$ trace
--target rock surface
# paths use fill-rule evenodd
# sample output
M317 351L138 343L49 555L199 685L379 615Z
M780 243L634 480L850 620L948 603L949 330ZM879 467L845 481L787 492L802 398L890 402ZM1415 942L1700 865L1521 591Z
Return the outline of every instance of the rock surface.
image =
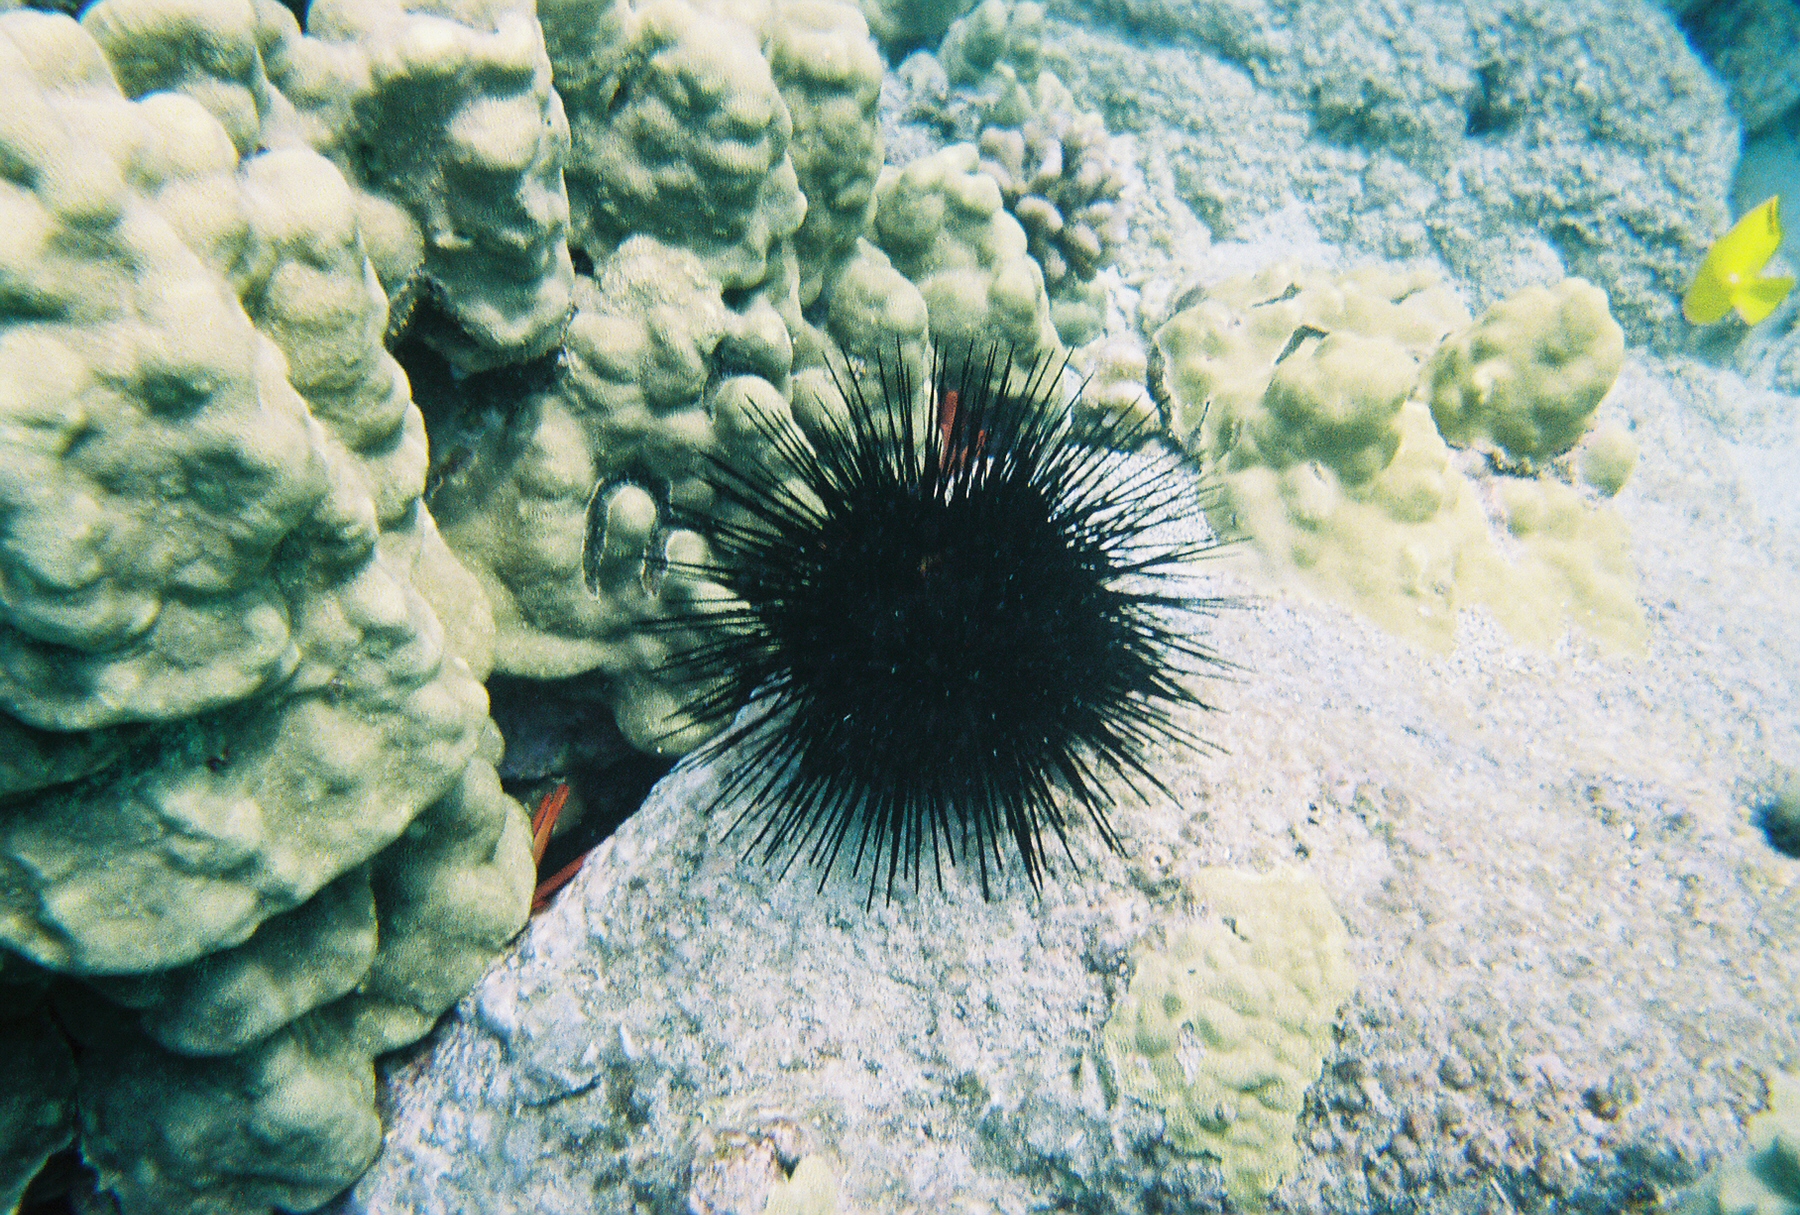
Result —
M387 1151L341 1211L480 1211L529 1192L542 1212L680 1210L691 1200L697 1137L732 1133L779 1161L823 1154L838 1174L843 1212L1224 1209L1221 1174L1163 1144L1160 1114L1110 1091L1097 1043L1130 975L1132 951L1184 914L1185 878L1202 866L1299 867L1322 883L1346 924L1357 985L1299 1121L1300 1167L1274 1196L1282 1208L1310 1212L1507 1209L1612 1212L1680 1187L1743 1142L1742 1120L1765 1104L1764 1077L1800 1051L1800 864L1776 851L1752 821L1777 757L1800 750L1790 673L1800 659L1794 494L1758 462L1796 456L1787 400L1716 373L1635 356L1600 414L1634 426L1643 460L1614 505L1628 518L1655 630L1644 658L1603 657L1576 633L1550 653L1512 647L1490 618L1465 613L1451 655L1426 655L1336 608L1281 599L1207 623L1208 637L1247 670L1217 693L1227 711L1198 722L1222 754L1161 756L1157 769L1174 796L1118 811L1125 857L1084 850L1079 877L1062 865L1040 900L1016 887L985 905L968 875L864 913L859 883L778 877L740 859L727 806L706 817L710 773L684 769L665 782L457 1012L429 1054L395 1074ZM693 1208L761 1212L755 1194L736 1205Z

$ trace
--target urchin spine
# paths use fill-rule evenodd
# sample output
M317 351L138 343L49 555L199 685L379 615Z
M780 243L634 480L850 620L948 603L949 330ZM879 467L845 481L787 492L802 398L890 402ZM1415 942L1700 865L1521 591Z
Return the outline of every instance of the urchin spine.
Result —
M1215 545L1202 525L1197 539L1164 536L1201 516L1192 478L1174 475L1175 456L1152 460L1122 456L1153 441L1149 426L1127 424L1091 433L1061 391L1067 366L1045 360L1022 366L993 349L952 366L937 352L921 386L900 358L868 377L837 375L837 407L809 439L789 418L756 420L768 454L756 461L709 457L705 475L717 498L711 513L677 517L710 541L709 561L670 569L719 584L730 598L655 627L707 635L677 656L675 674L700 689L684 713L728 727L692 757L727 764L715 805L743 804L727 835L754 827L745 851L788 868L803 855L825 881L847 853L853 876L869 866L868 900L908 878L918 887L927 853L940 890L943 860L975 862L985 898L1005 863L1001 837L1011 836L1031 886L1042 888L1046 825L1070 858L1064 798L1084 809L1106 846L1117 849L1105 779L1114 773L1141 796L1161 785L1145 760L1157 744L1202 745L1174 714L1203 704L1186 677L1229 664L1188 632L1195 617L1230 601L1191 593L1189 564ZM746 705L759 709L727 726Z

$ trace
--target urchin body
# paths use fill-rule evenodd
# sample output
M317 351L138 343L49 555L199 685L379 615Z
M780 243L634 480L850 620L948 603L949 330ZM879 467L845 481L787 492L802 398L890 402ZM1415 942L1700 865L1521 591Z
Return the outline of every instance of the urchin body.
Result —
M1081 807L1111 847L1106 775L1150 779L1144 752L1162 741L1195 741L1173 718L1180 706L1200 703L1181 677L1219 659L1203 644L1175 630L1179 612L1220 603L1182 593L1185 565L1209 544L1151 539L1157 531L1201 509L1190 488L1145 465L1126 465L1112 447L1139 445L1147 435L1112 433L1105 447L1078 436L1054 366L1017 367L991 353L951 373L938 357L921 393L902 370L839 382L842 407L810 442L791 427L768 427L772 460L756 465L715 462L708 473L722 509L687 522L709 538L714 560L687 572L714 580L732 595L729 606L674 625L706 624L715 639L684 654L681 674L708 689L690 709L721 722L748 704L762 708L700 753L728 763L720 800L748 799L732 831L754 826L748 849L788 864L803 855L826 877L840 861L869 872L869 897L909 877L916 887L927 856L941 886L943 861L976 863L985 896L1010 836L1034 888L1043 880L1045 826L1066 844L1066 801Z

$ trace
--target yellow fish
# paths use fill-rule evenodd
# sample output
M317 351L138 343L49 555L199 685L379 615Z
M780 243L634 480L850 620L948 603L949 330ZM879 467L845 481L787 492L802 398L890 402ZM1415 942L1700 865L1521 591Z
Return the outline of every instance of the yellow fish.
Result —
M1683 300L1683 315L1694 325L1711 325L1734 308L1746 324L1756 324L1771 314L1796 284L1791 276L1760 276L1783 240L1778 211L1777 195L1748 212L1711 247Z

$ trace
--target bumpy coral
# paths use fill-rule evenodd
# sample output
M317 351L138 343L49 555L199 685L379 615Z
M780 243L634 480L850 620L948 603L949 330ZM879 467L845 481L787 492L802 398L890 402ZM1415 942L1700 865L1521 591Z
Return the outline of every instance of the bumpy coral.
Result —
M543 18L554 57L557 84L568 113L574 142L567 170L572 212L571 242L598 264L635 233L695 252L726 289L752 288L766 282L807 209L788 150L794 125L754 30L729 17L674 0L654 0L639 8L605 16L611 25L599 25L585 3L546 4Z
M774 78L793 119L790 153L806 206L805 218L794 239L800 270L799 301L804 308L816 300L826 280L851 255L874 215L874 188L883 163L883 149L876 118L883 68L858 9L832 0L791 0L772 9L773 18L764 22L764 46Z
M869 28L894 63L898 62L911 50L936 44L955 20L967 10L970 0L860 0Z
M271 136L292 138L294 132L292 111L268 79L260 46L271 31L266 22L275 14L259 10L252 3L125 3L103 0L89 7L83 25L105 54L115 79L127 97L140 98L159 91L179 92L199 102L221 123L238 153L248 155L267 145Z
M1083 376L1085 385L1076 404L1089 421L1102 428L1119 428L1128 433L1151 433L1159 428L1157 404L1146 386L1149 380L1148 352L1142 340L1133 334L1117 332L1090 343L1073 352L1072 364Z
M917 285L928 306L932 333L946 344L996 341L1012 347L1024 362L1059 348L1042 271L1029 253L1026 232L1005 209L997 182L979 168L979 149L962 143L898 169L884 169L878 186L874 238L898 272Z
M1010 4L1005 0L984 0L971 11L951 24L936 52L951 85L1001 93L1020 79L1035 80L1041 68L1046 13L1043 6L1033 0L1022 0Z
M283 17L281 38L270 54L275 80L307 119L306 139L373 198L362 209L387 256L377 259L385 285L420 337L465 369L475 370L542 354L556 343L568 311L572 271L565 238L570 212L561 177L570 139L540 30L529 2L430 3L419 0L317 0L308 7L305 38ZM421 316L412 311L419 300L434 305Z
M522 816L492 775L499 742L491 733L480 764L469 765L457 787L414 821L402 842L339 881L324 898L269 924L244 946L171 974L102 985L128 1009L144 1009L134 1020L67 989L57 999L61 1019L80 1044L84 1154L130 1211L307 1210L327 1200L365 1168L380 1146L371 1058L416 1040L476 978L522 922L530 885L518 879L529 848ZM297 995L342 987L309 1007L294 1005ZM272 1027L254 1024L272 1008L295 1014Z
M496 607L499 670L525 679L589 679L613 706L628 739L666 753L691 747L698 737L670 713L679 701L656 670L678 637L647 639L640 625L702 590L644 576L666 554L696 541L668 528L667 512L699 491L691 472L704 452L761 439L732 421L746 410L784 412L820 397L825 365L923 349L928 321L919 292L868 240L882 147L875 112L882 66L856 9L830 0L733 4L663 0L635 9L581 0L556 0L541 7L547 47L572 129L570 239L585 261L558 364L535 378L431 382L425 389L435 451L431 507L459 556L478 574ZM795 393L794 369L812 386Z
M788 411L784 388L792 355L783 321L766 302L739 313L724 306L721 287L699 256L636 235L597 268L597 279L578 279L576 313L569 326L563 369L554 382L503 410L475 407L438 429L441 476L430 502L449 542L480 579L496 607L498 669L543 680L592 673L605 679L625 735L643 748L678 753L698 740L673 713L682 698L658 673L677 638L645 636L638 626L649 617L678 610L703 588L674 576L652 584L646 566L665 554L699 558L698 538L666 524L669 503L705 510L711 498L698 474L702 454L763 441L745 417L748 410ZM729 379L712 374L722 364L739 370Z
M1623 528L1616 516L1565 482L1569 468L1534 470L1522 457L1497 468L1456 458L1426 400L1437 384L1454 437L1467 442L1492 432L1540 461L1566 452L1584 433L1617 368L1618 329L1586 283L1528 289L1473 323L1455 297L1430 274L1366 270L1336 277L1279 267L1191 295L1156 335L1159 391L1173 435L1220 473L1223 497L1213 513L1216 526L1253 539L1271 577L1348 600L1389 627L1441 647L1450 643L1458 608L1479 603L1491 609L1518 637L1548 643L1571 620L1616 647L1639 646L1644 628ZM1591 484L1610 497L1631 471L1629 439L1602 428L1583 459Z
M1114 261L1127 235L1126 178L1130 167L1098 111L1083 111L1055 73L1042 69L1045 11L1032 0L987 0L953 25L937 52L948 93L928 88L912 99L914 110L950 136L978 143L982 170L998 181L1006 208L1027 231L1029 251L1042 268L1060 335L1072 345L1091 339L1101 328L1103 297L1090 285L1096 274Z
M827 280L820 302L825 328L840 354L860 368L874 367L881 358L891 358L898 348L913 366L921 365L929 333L929 311L920 291L894 268L888 257L866 239L859 240L851 256L839 265L835 274Z
M172 89L200 101L223 125L240 155L278 147L310 147L330 157L357 191L356 210L372 261L403 323L422 299L433 305L418 317L418 334L470 370L543 353L554 343L567 312L571 270L564 238L568 216L561 175L569 138L531 6L499 0L472 6L321 1L309 7L307 37L281 5L219 0L204 4L103 0L83 20L107 54L128 97Z
M1570 277L1550 287L1528 287L1491 308L1474 326L1447 339L1434 356L1429 371L1431 412L1441 434L1453 445L1486 449L1529 472L1535 465L1567 453L1587 432L1594 411L1619 374L1624 356L1624 332L1609 314L1604 292L1584 280Z
M1306 1089L1319 1077L1337 1010L1355 990L1345 929L1317 880L1295 872L1266 875L1209 867L1190 878L1191 893L1203 914L1170 926L1163 946L1138 950L1130 984L1101 1033L1103 1053L1119 1091L1158 1109L1165 1118L1164 1140L1177 1151L1218 1160L1233 1204L1259 1210L1300 1159L1293 1137Z
M544 0L541 25L523 0L314 0L305 30L271 0L98 0L80 23L24 12L0 20L0 599L0 1037L32 1052L31 1064L6 1064L0 1198L16 1198L47 1156L72 1142L128 1214L311 1209L352 1179L379 1147L372 1060L422 1035L524 919L532 874L524 818L494 774L500 752L480 683L495 666L520 680L568 679L610 705L626 739L671 754L700 741L666 658L693 639L641 627L718 592L675 571L706 559L704 544L669 523L675 509L724 510L696 474L704 459L766 444L765 422L814 427L835 403L826 369L897 356L917 365L931 336L1010 340L1025 358L1057 344L1041 273L973 147L885 180L876 108L882 65L856 9L836 2Z
M1032 92L1034 106L1018 127L995 126L981 132L982 167L998 181L1007 206L1027 230L1032 254L1037 258L1053 293L1070 278L1086 282L1112 261L1124 238L1123 177L1111 154L1108 134L1099 113L1078 111L1054 74L1043 73Z
M532 875L522 810L499 790L482 687L493 631L483 602L419 505L426 467L423 422L383 341L388 306L361 236L355 190L331 162L301 145L231 126L282 112L277 94L208 83L261 71L256 57L194 55L195 71L159 76L156 38L136 43L118 74L140 86L176 85L128 100L98 42L68 18L21 12L0 17L0 209L0 578L0 721L8 802L0 817L0 1018L9 1034L42 1037L45 993L78 1043L79 1148L130 1214L314 1206L365 1168L377 1145L372 1058L421 1035L523 920ZM20 1080L29 1130L0 1175L1 1194L77 1124L55 1050ZM254 26L228 12L106 0L87 15L103 36L211 28L220 47Z

